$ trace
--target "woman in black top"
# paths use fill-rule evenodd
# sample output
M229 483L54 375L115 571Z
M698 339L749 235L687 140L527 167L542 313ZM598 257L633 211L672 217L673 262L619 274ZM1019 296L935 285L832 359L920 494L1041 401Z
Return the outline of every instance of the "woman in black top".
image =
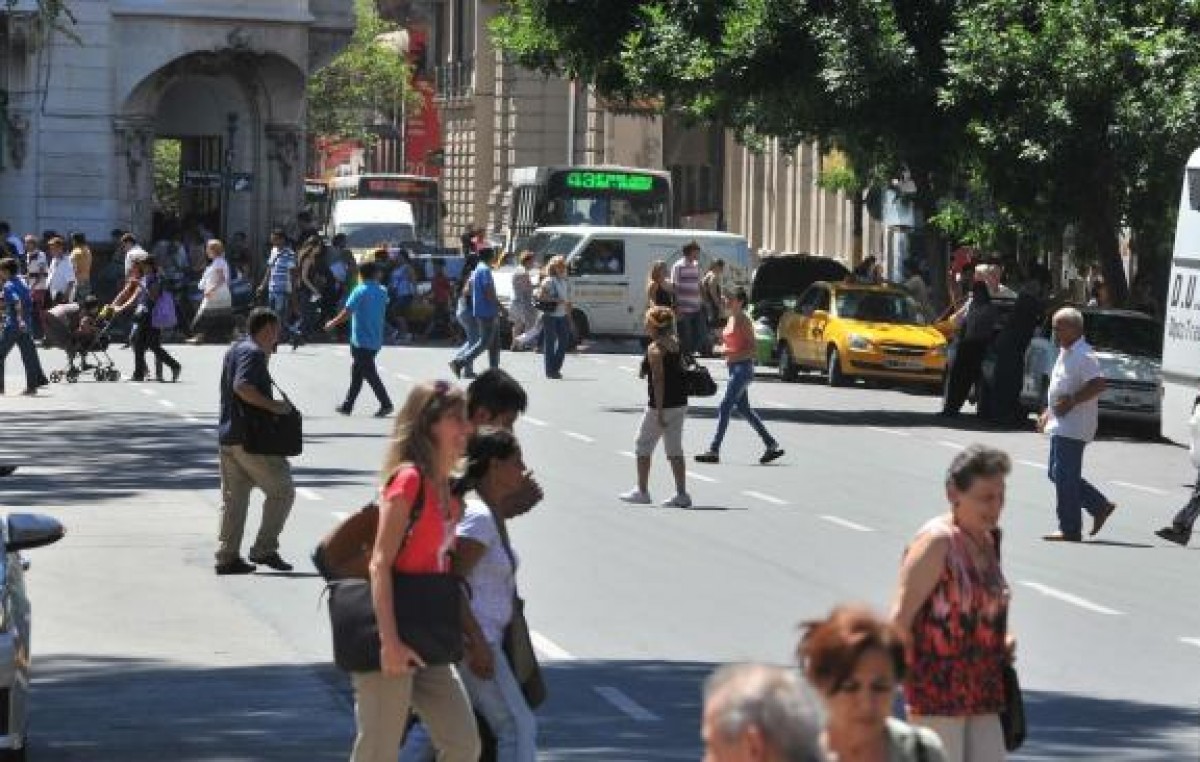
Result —
M671 466L676 488L675 496L664 502L663 506L687 508L693 504L686 490L686 469L682 440L683 425L687 415L687 398L684 389L684 374L674 313L669 306L653 306L646 312L645 327L649 342L642 364L641 377L647 378L648 400L641 423L635 447L638 486L634 489L619 496L622 501L635 504L649 504L653 502L647 489L652 455L659 440L664 438L664 448Z
M665 261L657 260L652 265L649 274L647 284L647 307L661 306L671 308L675 307L675 297L666 279L668 271Z
M997 320L997 307L993 304L986 283L976 280L972 286L970 300L952 317L958 328L955 354L948 370L944 393L942 416L953 417L958 415L972 388L980 381L982 366L988 347L993 339Z

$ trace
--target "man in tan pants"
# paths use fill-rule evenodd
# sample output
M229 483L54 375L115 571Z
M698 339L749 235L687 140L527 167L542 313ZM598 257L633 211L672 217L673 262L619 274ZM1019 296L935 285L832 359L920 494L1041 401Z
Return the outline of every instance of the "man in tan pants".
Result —
M288 401L272 399L272 383L268 368L268 356L274 352L280 333L280 320L270 309L256 308L247 318L247 336L233 345L225 355L221 377L219 439L222 506L215 570L218 575L248 574L255 571L255 564L262 564L278 571L291 571L293 567L278 554L278 540L294 502L295 489L287 457L246 453L244 447L245 427L243 406L249 405L281 415L291 411ZM249 555L250 563L241 558L240 551L251 490L256 487L265 494L262 523Z

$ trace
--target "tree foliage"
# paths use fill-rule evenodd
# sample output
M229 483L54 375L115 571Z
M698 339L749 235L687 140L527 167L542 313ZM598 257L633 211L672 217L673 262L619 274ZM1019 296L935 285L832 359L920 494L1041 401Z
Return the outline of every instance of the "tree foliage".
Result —
M931 220L954 238L996 245L1028 235L1058 241L1066 224L1076 225L1084 254L1098 257L1119 296L1125 291L1116 244L1119 227L1132 226L1145 254L1165 237L1183 162L1200 139L1200 3L1195 0L584 0L514 0L492 26L495 41L519 62L539 70L579 77L610 98L660 98L664 108L732 128L746 142L773 136L788 146L816 138L846 154L850 172L865 183L889 179L907 168L917 186L916 200Z
M356 27L350 43L327 65L310 78L308 88L308 127L311 133L329 137L370 142L375 136L372 126L378 123L394 123L405 109L410 112L421 107L422 100L411 87L411 66L402 54L381 42L380 36L398 30L397 26L380 18L372 0L356 0Z

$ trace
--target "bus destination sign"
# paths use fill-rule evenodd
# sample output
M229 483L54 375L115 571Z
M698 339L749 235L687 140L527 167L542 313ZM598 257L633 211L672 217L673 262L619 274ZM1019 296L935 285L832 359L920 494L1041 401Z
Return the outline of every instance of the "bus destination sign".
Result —
M436 198L437 192L436 182L402 178L368 177L361 179L360 195L392 194L403 197Z
M590 171L571 171L566 178L566 184L569 188L576 189L615 191L642 193L650 192L653 188L653 176L623 173Z

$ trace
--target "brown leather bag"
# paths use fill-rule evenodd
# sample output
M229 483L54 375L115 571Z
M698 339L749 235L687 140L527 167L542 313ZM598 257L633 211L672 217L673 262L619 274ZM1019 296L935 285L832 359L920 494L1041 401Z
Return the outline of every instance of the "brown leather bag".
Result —
M372 501L339 523L318 543L311 556L314 565L323 578L330 581L340 579L369 578L369 566L379 522L379 505ZM405 532L406 539L419 518L424 505L424 480L422 477Z

